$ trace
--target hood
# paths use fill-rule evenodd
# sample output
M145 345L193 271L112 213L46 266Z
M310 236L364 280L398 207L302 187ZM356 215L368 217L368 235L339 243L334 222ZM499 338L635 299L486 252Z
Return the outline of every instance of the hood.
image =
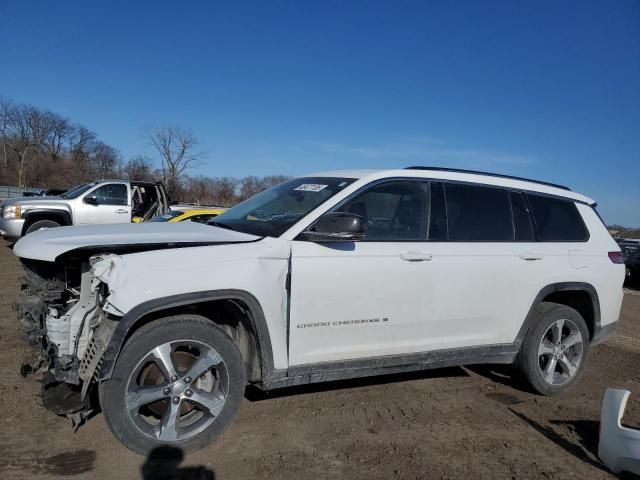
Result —
M13 251L18 257L38 260L53 261L60 255L75 249L95 247L104 247L107 252L112 247L169 245L176 246L228 243L251 242L261 238L256 236L193 222L170 223L166 222L151 222L139 224L116 224L61 227L36 231L20 239L14 246Z
M19 197L3 199L0 204L7 206L17 204L41 203L44 201L55 201L66 200L58 196L31 196L29 197Z

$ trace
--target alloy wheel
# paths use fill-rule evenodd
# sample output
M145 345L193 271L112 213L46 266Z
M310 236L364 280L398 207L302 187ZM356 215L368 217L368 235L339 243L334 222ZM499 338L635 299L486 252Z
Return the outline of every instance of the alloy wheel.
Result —
M577 324L568 319L559 319L550 325L543 335L538 348L538 359L540 372L545 382L554 386L563 385L575 376L582 362L584 347L582 334Z
M156 440L169 442L183 440L193 437L205 429L216 420L225 405L229 389L229 378L226 366L221 356L210 346L195 340L175 340L158 346L146 354L140 361L132 372L127 383L125 403L130 419L142 433Z

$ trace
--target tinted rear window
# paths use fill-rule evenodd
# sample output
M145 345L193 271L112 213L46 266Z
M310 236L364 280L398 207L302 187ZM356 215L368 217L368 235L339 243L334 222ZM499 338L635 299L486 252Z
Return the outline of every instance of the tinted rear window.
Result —
M555 198L532 194L528 194L529 203L531 207L537 230L541 241L586 241L588 238L588 232L574 202Z
M489 187L452 184L446 184L445 191L448 224L449 240L454 241L514 241L514 234L509 195L508 190Z

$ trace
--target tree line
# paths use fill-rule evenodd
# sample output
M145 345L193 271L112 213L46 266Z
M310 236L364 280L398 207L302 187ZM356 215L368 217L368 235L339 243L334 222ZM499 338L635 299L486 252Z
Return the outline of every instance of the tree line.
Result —
M166 126L145 130L143 134L153 149L158 161L143 155L137 155L125 161L117 149L99 139L96 133L84 126L72 122L63 116L45 109L0 98L0 184L26 188L31 187L65 189L90 181L103 178L119 178L140 181L163 181L172 200L205 204L230 206L276 184L283 182L289 177L278 175L261 177L249 176L242 178L189 175L189 171L206 160L206 152L198 150L198 140L192 132L178 126Z

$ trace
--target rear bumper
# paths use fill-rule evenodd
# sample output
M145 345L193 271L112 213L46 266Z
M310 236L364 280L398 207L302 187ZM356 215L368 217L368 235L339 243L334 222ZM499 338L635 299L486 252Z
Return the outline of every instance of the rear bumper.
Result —
M614 334L617 329L619 321L616 321L603 326L599 325L596 326L593 336L591 340L591 345L597 345L603 342Z
M0 218L0 235L7 240L13 241L18 239L21 237L25 219L8 219Z

